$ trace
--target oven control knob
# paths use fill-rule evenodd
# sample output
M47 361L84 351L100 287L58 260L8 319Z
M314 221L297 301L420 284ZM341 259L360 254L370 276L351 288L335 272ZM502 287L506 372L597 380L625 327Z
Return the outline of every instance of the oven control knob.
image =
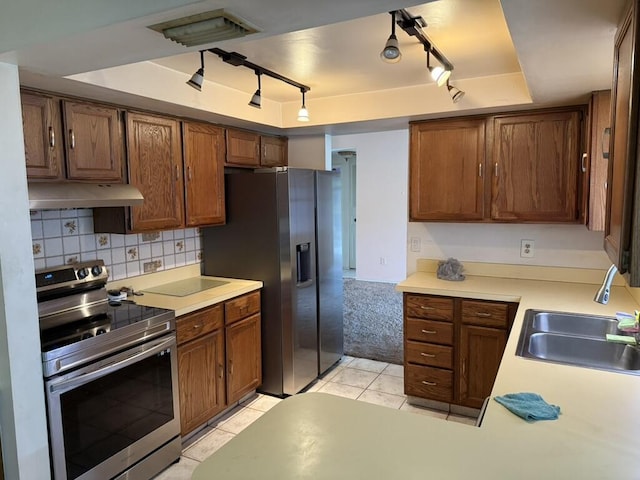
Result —
M99 335L101 335L107 333L105 329L103 328L99 328L96 332L96 336Z
M89 269L85 267L78 270L77 273L78 278L81 280L85 278L89 275Z
M101 266L100 265L96 265L92 267L91 272L93 276L97 276L101 274L103 270Z

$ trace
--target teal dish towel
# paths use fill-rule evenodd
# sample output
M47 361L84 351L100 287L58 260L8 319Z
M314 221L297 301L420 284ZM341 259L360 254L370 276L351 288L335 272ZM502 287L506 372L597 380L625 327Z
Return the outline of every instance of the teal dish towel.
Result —
M522 393L513 393L494 397L494 400L502 405L515 414L527 421L532 422L542 420L557 420L560 413L560 407L546 402L539 394L526 392Z

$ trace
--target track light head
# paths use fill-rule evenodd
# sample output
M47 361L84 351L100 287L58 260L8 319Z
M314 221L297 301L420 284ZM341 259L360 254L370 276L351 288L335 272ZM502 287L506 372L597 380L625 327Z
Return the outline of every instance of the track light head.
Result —
M446 85L449 93L452 99L453 103L457 103L459 101L464 97L465 93L465 92L456 87L452 85L447 81Z
M395 11L390 12L392 19L392 29L391 34L388 39L383 49L380 54L382 60L388 63L396 63L400 60L402 55L398 46L398 42L397 38L395 34Z
M451 70L447 70L440 66L433 67L429 67L430 74L432 78L436 82L439 87L445 85L447 81L451 74Z
M200 67L192 76L186 83L190 86L199 91L201 91L202 86L204 78L204 51L199 51L200 55L201 65Z
M306 107L305 102L305 90L301 88L302 98L302 105L300 109L299 110L297 120L303 122L308 122L309 120L309 113Z
M258 89L253 95L248 105L259 109L261 108L261 93L259 89Z
M199 91L201 91L202 86L204 78L204 68L199 68L186 83L190 86Z
M261 73L258 69L255 72L258 78L258 87L256 91L253 95L248 105L259 109L261 108Z

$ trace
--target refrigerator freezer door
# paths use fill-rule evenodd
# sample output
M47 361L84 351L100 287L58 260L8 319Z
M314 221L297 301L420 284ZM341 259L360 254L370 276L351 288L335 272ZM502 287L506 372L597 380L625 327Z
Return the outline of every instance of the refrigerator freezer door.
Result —
M319 373L322 374L339 360L343 354L343 297L341 219L341 187L339 173L319 171L316 175L316 214L318 309L319 361Z
M291 275L290 289L291 295L291 313L288 325L284 325L283 334L284 373L283 382L285 394L296 394L318 377L318 350L317 317L315 227L314 216L315 205L314 184L314 171L308 170L288 169L289 216ZM287 221L282 216L280 221Z

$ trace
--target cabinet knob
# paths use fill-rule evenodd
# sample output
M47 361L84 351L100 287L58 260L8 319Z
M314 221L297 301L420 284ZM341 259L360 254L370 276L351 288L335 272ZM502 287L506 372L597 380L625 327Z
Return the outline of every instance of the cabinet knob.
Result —
M587 171L587 157L588 159L587 153L583 153L582 155L581 162L581 169L582 173L586 173Z
M55 133L53 127L50 126L48 129L49 133L49 144L51 148L54 148L55 146Z
M75 135L73 129L70 129L69 131L70 145L70 149L74 149L75 147Z

